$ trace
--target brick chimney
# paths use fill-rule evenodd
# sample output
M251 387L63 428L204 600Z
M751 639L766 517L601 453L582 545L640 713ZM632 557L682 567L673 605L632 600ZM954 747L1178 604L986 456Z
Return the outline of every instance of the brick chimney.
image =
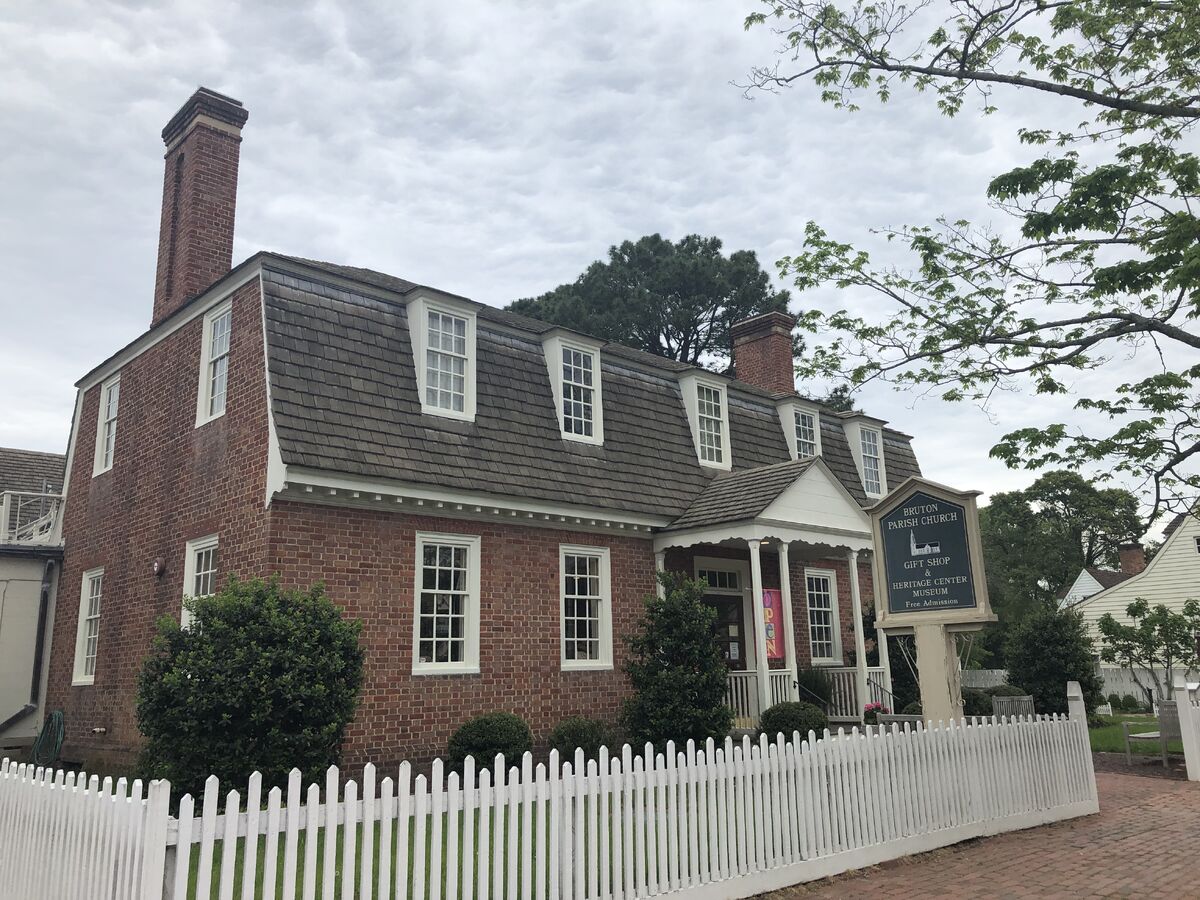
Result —
M241 128L249 116L241 102L202 87L193 94L168 123L161 134L166 145L164 186L152 323L156 325L231 269Z
M792 331L796 323L796 318L779 310L734 323L730 330L733 346L733 365L735 378L774 393L792 393L795 389L795 378L793 354Z
M1119 567L1121 572L1130 575L1135 575L1143 571L1146 567L1146 558L1144 549L1139 542L1121 544L1118 549L1119 555Z

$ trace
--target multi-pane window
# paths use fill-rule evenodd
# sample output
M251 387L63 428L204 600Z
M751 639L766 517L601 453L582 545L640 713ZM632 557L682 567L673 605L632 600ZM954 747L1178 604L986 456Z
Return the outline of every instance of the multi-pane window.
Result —
M878 495L882 493L881 464L879 434L876 430L864 428L861 431L861 451L862 455L864 490L871 495Z
M795 414L796 441L798 458L810 457L818 455L816 414L798 410Z
M467 623L471 603L469 569L471 547L464 545L427 541L420 544L420 587L418 603L418 629L417 654L420 664L463 664L468 660Z
M119 403L120 381L118 377L104 384L102 388L96 466L96 473L106 471L112 467L114 457Z
M562 597L562 659L564 668L580 667L593 668L611 665L611 646L609 580L609 557L606 548L563 546L560 550Z
M103 569L98 569L83 573L79 617L74 679L76 683L91 683L95 675L103 591Z
M593 358L591 353L564 346L562 350L562 379L563 431L568 434L591 437L594 433L594 381Z
M188 542L185 552L184 596L195 598L205 597L216 593L218 586L218 538L214 535ZM181 627L188 627L191 622L191 614L185 607L181 615Z
M815 660L835 660L835 637L836 619L834 605L833 579L831 575L813 572L806 572L806 596L809 618L809 634L811 658Z
M425 399L428 406L460 413L465 411L468 356L467 351L467 319L436 310L429 310L427 326Z
M700 569L696 572L698 580L705 582L713 589L735 591L740 589L739 572L732 570Z
M723 430L722 395L721 390L703 385L697 385L698 413L698 428L700 457L702 461L719 464L723 463Z
M209 321L205 382L207 403L204 412L204 417L209 419L218 417L224 413L226 406L232 308L230 307L219 313Z

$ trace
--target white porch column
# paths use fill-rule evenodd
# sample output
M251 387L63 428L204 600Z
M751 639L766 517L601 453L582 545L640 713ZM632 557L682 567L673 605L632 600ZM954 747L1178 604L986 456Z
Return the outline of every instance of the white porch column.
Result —
M759 715L770 706L769 666L767 656L761 563L761 545L759 540L752 539L747 541L750 556L754 636L756 653L757 690L759 705Z
M665 551L659 551L655 553L655 564L656 574L662 574L665 570ZM665 597L665 589L661 581L656 578L656 593L660 599Z
M856 716L861 722L863 715L863 708L868 700L866 653L862 619L862 610L857 563L858 550L851 549L848 554L850 591L851 595L856 658L856 687L857 705Z
M794 683L797 675L797 662L790 581L789 556L789 545L785 540L778 544L778 551L782 606L782 614L785 644L786 664L789 674L788 697L793 700L798 699Z

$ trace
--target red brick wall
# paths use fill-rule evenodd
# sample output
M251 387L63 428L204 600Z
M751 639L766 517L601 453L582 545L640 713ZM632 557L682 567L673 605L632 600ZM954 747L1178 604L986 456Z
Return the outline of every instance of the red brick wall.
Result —
M303 586L324 579L329 596L363 624L366 670L360 705L344 746L344 764L353 768L369 760L390 766L406 758L420 763L443 753L456 726L476 715L497 710L516 712L528 721L539 743L567 715L586 715L615 721L628 684L622 668L627 657L624 639L640 616L643 599L654 591L654 558L649 540L615 536L287 502L274 503L268 569L284 573L285 584ZM481 539L480 675L412 675L415 537L417 531L478 535ZM563 672L560 659L559 544L609 546L611 559L614 670Z
M130 762L139 739L134 718L135 677L149 648L155 618L165 614L178 615L183 594L184 542L214 532L220 534L220 573L261 574L265 548L265 467L268 442L259 292L256 280L234 294L227 406L225 415L196 429L195 424L203 319L198 317L122 368L116 443L112 470L92 477L100 386L91 387L84 396L77 431L64 524L66 556L57 599L46 708L64 710L66 727L65 759L74 760L106 759L121 766ZM93 686L71 686L82 572L101 566L105 572L97 668ZM156 557L165 561L165 574L155 579L151 566ZM104 736L90 734L96 727L108 729Z

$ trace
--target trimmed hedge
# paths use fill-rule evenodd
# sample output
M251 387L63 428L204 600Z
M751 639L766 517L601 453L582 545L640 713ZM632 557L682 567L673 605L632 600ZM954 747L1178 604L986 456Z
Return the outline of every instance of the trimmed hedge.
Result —
M503 753L507 763L511 764L519 759L523 753L532 750L532 735L528 724L518 716L505 712L492 712L468 721L456 730L448 744L448 759L454 770L461 772L467 756L473 756L479 768L489 766L497 753Z
M992 697L999 696L1025 696L1029 693L1022 688L1007 683L994 686L986 689L985 693Z
M967 689L962 691L962 695L964 703L964 716L992 716L991 695L981 690Z
M582 716L568 717L558 724L551 733L549 741L551 748L558 751L562 760L570 760L574 758L576 749L582 749L587 760L597 758L601 747L612 744L612 734L608 724L600 720Z
M778 734L782 733L786 740L790 740L795 732L799 732L803 740L811 730L819 735L828 727L827 717L820 708L809 702L779 702L765 710L760 719L759 735L767 735L768 739L773 741Z

